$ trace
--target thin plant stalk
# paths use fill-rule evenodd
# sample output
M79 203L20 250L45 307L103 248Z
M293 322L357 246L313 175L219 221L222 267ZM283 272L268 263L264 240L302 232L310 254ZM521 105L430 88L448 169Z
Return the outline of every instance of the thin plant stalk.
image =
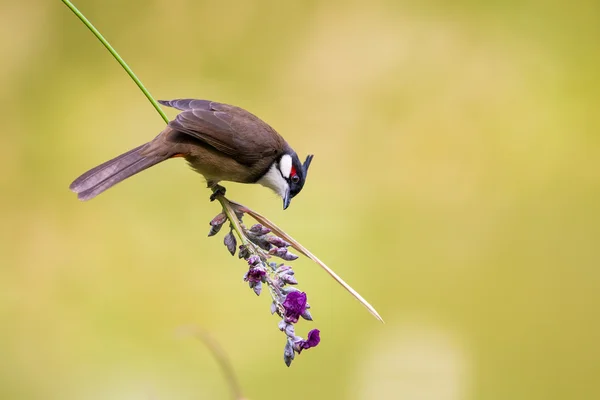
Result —
M191 335L200 341L205 345L219 365L224 374L230 388L233 400L246 400L242 392L241 387L233 368L226 353L216 340L206 331L197 327L184 327L181 332L184 336Z
M169 123L169 119L156 101L128 65L104 37L86 17L68 0L61 0L84 24L106 48L108 50L136 84L153 106L167 124Z

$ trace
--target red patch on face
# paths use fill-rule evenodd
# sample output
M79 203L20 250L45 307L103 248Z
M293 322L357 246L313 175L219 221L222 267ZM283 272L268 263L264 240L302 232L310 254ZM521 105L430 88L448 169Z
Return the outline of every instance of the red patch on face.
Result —
M290 171L290 176L296 176L297 174L295 167L292 164L291 173Z

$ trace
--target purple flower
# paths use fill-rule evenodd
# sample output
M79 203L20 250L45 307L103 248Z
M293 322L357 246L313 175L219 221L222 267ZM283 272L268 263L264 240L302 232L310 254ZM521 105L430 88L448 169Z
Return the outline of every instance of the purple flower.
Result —
M307 349L314 347L316 347L320 342L320 332L318 329L314 329L310 331L309 332L306 340L302 340L296 343L296 346L299 354L302 350Z
M291 323L296 323L301 315L305 312L306 308L307 297L304 292L294 292L289 293L286 297L284 303L283 301L283 306L285 310L285 314L284 318L286 322Z
M262 282L265 276L266 276L266 272L264 268L258 267L250 267L248 271L245 275L244 277L244 281L247 281L253 283L257 283Z

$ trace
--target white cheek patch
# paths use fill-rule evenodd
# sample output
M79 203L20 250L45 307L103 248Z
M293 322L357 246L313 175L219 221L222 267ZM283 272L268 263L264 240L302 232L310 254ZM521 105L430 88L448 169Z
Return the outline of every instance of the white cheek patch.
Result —
M290 155L286 154L282 156L279 164L279 168L284 178L289 178L291 173L292 167L292 158Z
M260 184L273 190L277 194L281 197L284 198L289 188L287 181L283 178L280 172L276 167L274 163L268 171L258 182Z

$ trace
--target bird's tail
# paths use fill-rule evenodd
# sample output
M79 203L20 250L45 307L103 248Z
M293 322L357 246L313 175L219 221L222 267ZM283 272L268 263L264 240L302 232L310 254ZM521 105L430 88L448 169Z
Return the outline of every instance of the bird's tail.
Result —
M143 151L147 144L144 144L125 153L90 170L79 177L70 186L70 190L78 194L78 198L83 201L91 199L120 182L131 176L167 159L169 155L143 155Z

